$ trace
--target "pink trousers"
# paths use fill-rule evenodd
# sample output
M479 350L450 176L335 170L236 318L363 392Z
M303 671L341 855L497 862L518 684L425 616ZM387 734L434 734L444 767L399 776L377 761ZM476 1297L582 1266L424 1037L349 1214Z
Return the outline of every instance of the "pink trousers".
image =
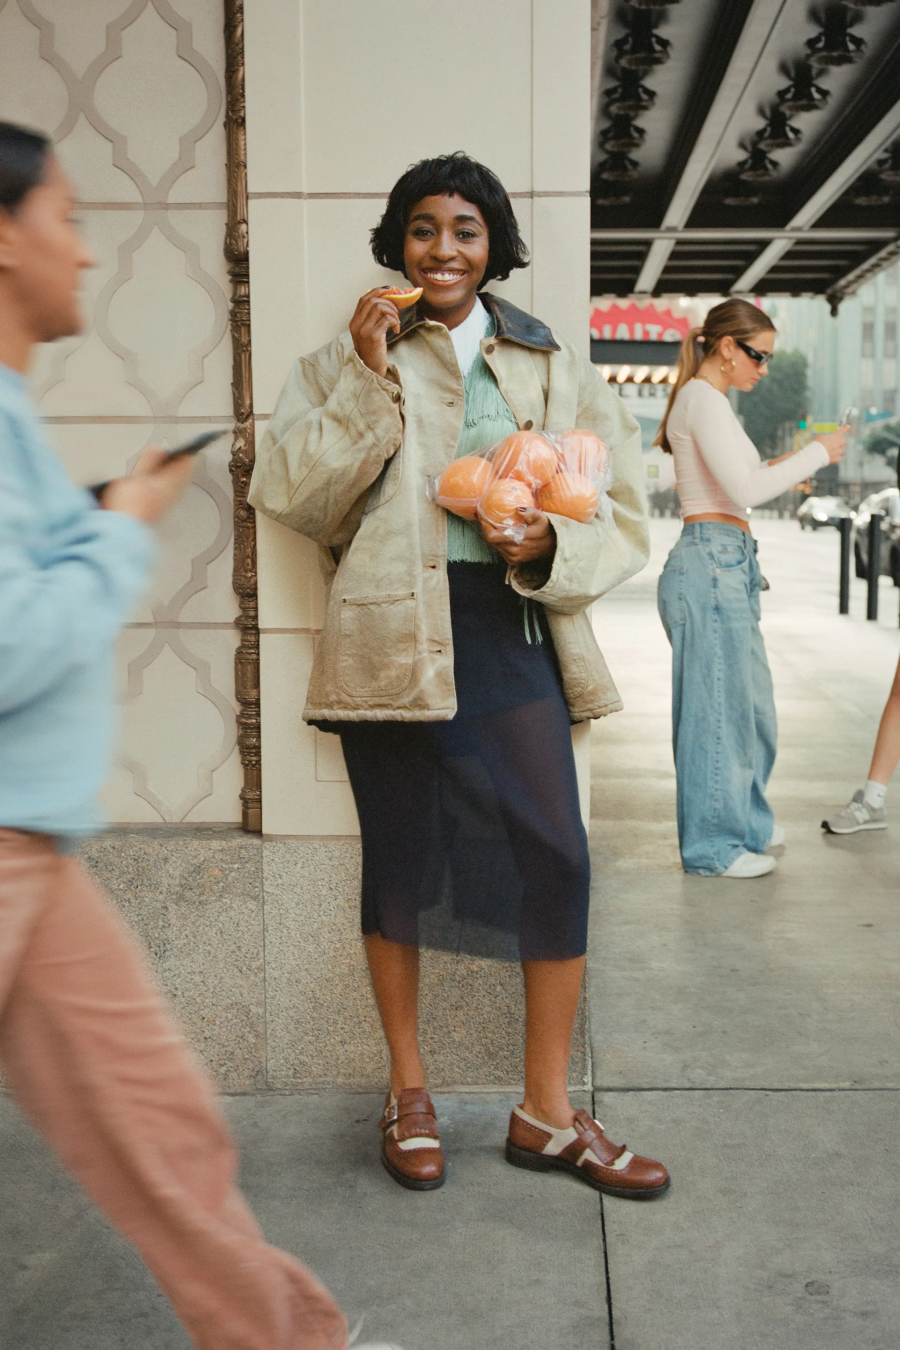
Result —
M0 1057L14 1096L85 1190L140 1252L200 1350L346 1350L347 1322L325 1288L297 1261L267 1244L235 1184L236 1151L217 1105L213 1086L186 1044L127 926L78 861L57 853L50 838L0 828Z

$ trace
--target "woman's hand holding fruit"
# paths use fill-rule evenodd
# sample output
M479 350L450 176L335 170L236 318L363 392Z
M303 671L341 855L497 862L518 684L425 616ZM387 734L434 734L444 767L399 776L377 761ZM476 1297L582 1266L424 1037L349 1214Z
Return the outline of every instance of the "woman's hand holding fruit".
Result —
M406 290L382 286L369 291L360 298L349 326L355 350L364 364L377 375L385 378L387 371L387 331L399 332L400 325L399 310L413 304L422 293L421 288Z
M556 536L548 517L543 511L533 508L517 508L517 514L525 528L524 537L518 543L511 539L507 531L482 518L480 522L482 533L487 543L498 552L509 565L515 566L546 557L552 557L556 548Z
M509 564L516 565L554 555L557 536L548 516L563 516L587 524L597 515L606 488L611 481L609 450L594 433L579 428L556 434L518 431L481 453L461 457L451 462L430 488L436 504L464 518L479 522L484 538Z

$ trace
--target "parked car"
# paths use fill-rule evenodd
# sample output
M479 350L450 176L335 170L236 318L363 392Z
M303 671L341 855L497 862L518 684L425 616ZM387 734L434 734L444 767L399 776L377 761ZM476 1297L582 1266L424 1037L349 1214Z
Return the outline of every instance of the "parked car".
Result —
M846 501L838 496L811 496L804 501L796 512L796 516L803 530L808 528L815 530L823 526L831 526L838 527L842 518L853 518L855 514Z
M869 524L873 512L878 511L883 513L881 524L880 574L890 576L896 586L900 587L900 491L893 486L873 494L863 500L858 508L851 532L857 577L864 578L868 576L868 542Z

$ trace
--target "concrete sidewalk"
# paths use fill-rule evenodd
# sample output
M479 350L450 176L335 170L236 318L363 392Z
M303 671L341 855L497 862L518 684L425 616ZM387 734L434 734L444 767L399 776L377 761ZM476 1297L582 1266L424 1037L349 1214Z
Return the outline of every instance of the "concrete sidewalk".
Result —
M900 1075L899 823L887 832L840 838L822 835L819 821L864 782L877 725L900 649L896 590L882 581L880 623L865 623L864 584L855 581L849 619L837 616L838 535L833 530L803 535L795 522L754 521L763 571L772 587L763 597L764 627L779 709L780 750L769 796L788 837L775 874L756 881L728 881L687 876L681 871L674 822L674 775L669 744L669 649L655 614L654 580L680 527L676 521L655 521L652 567L598 605L596 628L627 702L626 712L600 725L594 759L595 902L590 963L594 1070L598 1110L613 1137L663 1157L673 1170L673 1190L662 1204L645 1207L603 1202L615 1350L894 1350L900 1343L900 1172L896 1160Z
M270 1238L296 1252L329 1283L352 1319L365 1315L364 1337L392 1339L407 1350L895 1350L900 1342L900 1182L895 1157L900 1095L896 878L900 869L900 824L883 834L824 839L818 821L862 782L900 644L896 591L883 581L881 623L865 624L861 583L855 583L851 618L836 616L837 534L802 534L794 522L754 521L771 590L764 598L765 626L781 719L781 750L770 795L789 836L775 875L749 883L685 877L677 855L669 715L669 651L655 612L655 579L679 525L655 520L651 568L597 606L596 626L627 707L595 729L593 846L595 889L590 966L595 1105L612 1138L667 1161L675 1179L666 1199L647 1205L600 1199L572 1179L516 1171L503 1162L502 1144L513 1093L442 1094L438 1101L451 1168L445 1189L425 1196L401 1191L377 1164L379 1097L345 1094L238 1096L225 1102L242 1147L244 1185ZM0 1100L0 1347L12 1350L181 1350L188 1344L136 1255L99 1219L5 1099Z

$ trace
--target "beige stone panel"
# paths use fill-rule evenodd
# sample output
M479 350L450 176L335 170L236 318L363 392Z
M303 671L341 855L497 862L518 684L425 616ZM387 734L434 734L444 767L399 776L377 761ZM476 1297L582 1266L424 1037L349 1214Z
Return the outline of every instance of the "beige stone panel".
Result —
M97 202L132 203L141 201L140 190L132 178L112 163L113 148L111 142L89 123L84 115L80 114L71 131L56 144L56 151L63 167L73 183L77 199L81 202Z
M589 828L591 808L591 749L592 741L591 732L593 724L590 720L572 725L571 732L582 819L586 828Z
M533 261L526 267L514 270L506 281L491 281L486 288L490 293L507 300L529 314L535 314L534 303L534 277L535 265ZM512 204L522 238L533 255L533 202L529 197L513 198Z
M211 66L219 84L221 104L211 127L195 144L193 152L195 166L186 170L177 180L170 191L168 201L224 201L227 193L225 173L226 148L224 118L224 70L225 62L223 8L219 3L210 4L208 0L176 0L175 7L180 15L191 24L193 46Z
M42 59L39 52L40 30L25 18L17 4L7 3L0 11L0 119L23 123L50 134L59 126L65 116L69 101L65 82L52 65Z
M44 434L50 446L58 455L73 481L82 486L105 481L125 472L143 447L151 442L154 427L146 424L75 424L45 424Z
M104 307L100 301L94 319L103 339L124 359L127 378L146 395L158 415L227 413L230 409L230 366L228 357L226 277L222 255L223 219L219 212L188 211L161 215L139 227L119 251L118 284Z
M151 400L126 380L125 363L105 343L97 331L91 327L84 335L42 348L34 370L33 386L39 396L38 409L44 417L149 417L153 411Z
M228 464L230 439L223 439L198 455L193 478L187 489L159 525L160 557L150 596L155 615L159 619L199 622L231 622L238 611L231 583L233 524L232 494ZM170 429L166 440L180 441L195 433L195 426L184 426Z
M291 366L298 356L312 350L307 333L306 203L298 200L251 201L249 206L252 361L255 411L264 415L272 412ZM257 428L257 438L263 433Z
M45 22L45 38L52 46L52 51L62 57L78 77L82 77L91 62L105 51L107 43L107 25L121 17L127 7L126 0L90 0L89 4L73 4L71 0L32 0L32 8Z
M504 0L504 4L486 4L481 0L455 0L451 10L439 0L383 0L378 4L359 4L357 0L305 0L303 7L303 44L305 164L304 190L312 192L387 192L407 166L420 158L462 149L493 168L511 191L531 189L532 0ZM452 90L448 82L436 93L434 82L443 80L440 65L430 54L436 41L442 52L465 50L464 59L454 59ZM278 139L282 142L291 129L284 127ZM416 56L427 48L429 57Z
M147 5L121 35L121 56L101 73L94 89L94 103L102 118L126 139L128 159L155 185L179 160L187 167L182 137L191 138L202 123L211 97L215 105L221 102L221 92L213 72L197 67L196 59L178 59L176 29L164 20L153 5Z
M589 196L581 198L536 198L533 203L533 288L535 312L556 332L571 341L587 355L589 350L589 301L590 205Z
M261 629L284 628L321 629L324 615L324 593L316 546L313 542L262 515L257 515L258 585L259 621Z
M372 259L368 234L383 213L383 201L369 200L311 201L281 200L250 203L251 268L251 305L253 321L254 400L258 414L272 412L293 361L325 344L347 328L360 295L377 285L396 284L398 275L379 268Z
M130 792L151 806L160 821L175 823L186 819L202 802L204 818L237 820L236 776L226 771L218 785L214 775L231 758L236 738L233 687L234 630L230 629L172 629L162 630L127 628L120 636L118 654L122 700L117 760L131 776ZM115 819L134 819L132 802L121 799L111 804L106 799Z
M356 840L265 840L263 846L267 971L267 1019L269 1087L284 1090L327 1086L384 1089L387 1081L387 1057L371 990L360 933L360 853ZM423 953L419 1035L432 1088L461 1085L512 1086L522 1082L524 1007L521 972L518 964L427 951ZM580 1088L590 1083L585 1000L577 1017L570 1068L570 1084Z
M158 826L163 823L161 815L149 802L135 794L132 773L116 760L111 767L108 777L99 794L100 805L103 819L111 824L146 825Z
M532 186L535 191L587 191L589 183L591 120L590 95L590 0L533 0L533 82L532 91L533 143Z
M317 728L315 732L316 741L315 748L316 778L318 782L345 782L349 781L346 765L342 751L340 737L334 733L324 732Z
M243 785L243 773L236 747L222 766L213 772L213 792L186 815L183 821L177 823L181 828L193 824L239 824L241 819L240 792ZM163 823L159 811L135 793L133 777L130 770L116 762L100 794L100 799L105 819L114 824L138 824L159 825Z
M184 1030L223 1091L238 1092L265 1088L265 1010L263 906L259 839L234 829L156 829L136 830L117 829L87 843L82 852L87 865L111 893L143 943Z
M295 192L304 190L303 163L305 120L303 112L302 0L244 0L245 83L247 106L248 183L250 192ZM326 115L331 103L330 98L321 112Z
M301 721L315 646L313 637L291 634L261 634L261 665L263 828L267 835L357 835L358 823L352 793L348 783L316 780L316 731Z
M157 415L230 416L231 353L227 322L227 277L222 251L224 211L186 211L145 218L138 211L84 211L81 228L99 264L84 275L82 301L85 329L82 335L40 348L31 381L42 413L47 416L136 416Z

